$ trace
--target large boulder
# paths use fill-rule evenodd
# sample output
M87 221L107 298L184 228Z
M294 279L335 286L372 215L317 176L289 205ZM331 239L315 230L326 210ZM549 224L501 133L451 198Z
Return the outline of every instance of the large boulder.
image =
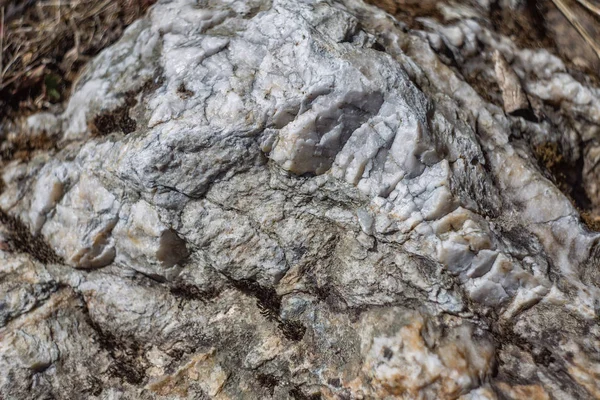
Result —
M581 221L577 200L569 197L539 158L539 146L553 143L576 150L585 136L590 144L600 131L600 90L547 50L523 48L493 29L486 15L487 2L432 6L436 12L407 24L360 0L254 0L220 1L173 0L157 2L147 17L129 26L121 40L98 55L87 65L62 115L31 115L19 135L34 135L51 130L55 144L3 163L0 223L0 398L130 399L266 399L414 399L588 398L600 396L600 236ZM588 176L588 189L598 184Z

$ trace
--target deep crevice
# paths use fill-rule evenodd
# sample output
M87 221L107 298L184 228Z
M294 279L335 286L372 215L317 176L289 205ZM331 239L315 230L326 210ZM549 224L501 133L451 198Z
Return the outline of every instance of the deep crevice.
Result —
M319 393L315 393L307 395L298 387L294 387L289 391L289 395L295 400L318 400L322 399L322 395Z
M129 116L130 109L136 105L135 93L128 93L124 95L125 100L123 105L113 110L104 112L95 116L91 123L90 129L93 136L105 136L114 132L121 132L125 134L133 133L136 129L137 125L136 121Z
M169 290L172 295L182 300L189 301L200 301L205 303L213 299L219 295L219 291L215 287L211 287L207 290L203 290L194 285L183 282L180 282L170 286Z
M574 163L563 155L564 151L559 143L551 142L546 142L533 148L534 154L538 162L539 166L549 179L551 179L555 184L571 202L575 208L579 211L583 222L589 229L596 231L600 231L600 221L590 211L593 207L592 201L588 196L585 189L583 178L584 160L582 155Z
M292 341L301 341L306 331L306 327L299 321L289 320L285 320L280 317L281 302L281 298L276 292L274 288L264 287L257 282L249 279L235 280L229 278L230 283L238 290L245 294L256 298L257 304L261 314L269 320L275 322L280 330L286 338Z
M136 340L132 337L128 338L119 338L111 332L104 329L96 322L91 317L84 298L82 298L83 308L87 323L95 333L95 338L100 348L108 352L113 361L110 366L108 373L110 375L123 380L130 384L138 386L142 384L146 377L145 371L147 367L147 362L143 346Z
M54 250L45 240L41 235L33 235L27 226L17 217L7 214L4 210L0 209L0 224L4 225L8 230L7 244L12 251L25 253L30 255L35 259L45 264L63 264L64 260L56 254Z
M273 395L275 387L279 385L279 380L275 376L268 374L258 374L256 377L257 382L268 391L271 396Z

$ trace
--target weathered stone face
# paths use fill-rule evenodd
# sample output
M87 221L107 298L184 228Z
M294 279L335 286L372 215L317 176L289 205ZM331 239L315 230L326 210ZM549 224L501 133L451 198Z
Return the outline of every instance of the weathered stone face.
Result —
M4 163L0 250L0 398L136 398L411 399L584 398L600 394L598 309L600 294L598 235L580 222L577 209L537 164L530 147L543 140L575 141L562 132L553 112L600 126L600 89L574 79L561 60L544 50L523 49L490 29L480 8L470 5L439 5L443 19L423 19L421 29L409 29L380 10L357 1L282 0L204 1L160 1L146 18L132 25L118 42L91 61L61 116L31 116L20 133L35 135L46 130L58 136L56 150L35 151L27 161L15 160ZM490 85L487 97L463 77L478 67Z

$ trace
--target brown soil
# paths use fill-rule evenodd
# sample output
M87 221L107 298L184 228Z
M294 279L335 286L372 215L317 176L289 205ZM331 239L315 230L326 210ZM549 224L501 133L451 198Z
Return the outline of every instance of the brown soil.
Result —
M24 161L29 160L34 153L38 150L48 151L56 148L57 142L57 137L48 134L44 132L44 133L35 136L31 135L16 135L3 142L0 148L0 159L5 161L17 159L24 160Z
M63 259L55 253L51 246L46 242L42 236L32 234L27 226L18 218L10 215L0 209L0 224L5 230L6 237L3 239L7 242L3 244L8 247L9 251L19 252L29 254L35 259L46 264L50 263L63 264Z
M381 8L390 14L395 16L399 20L407 24L408 28L415 28L419 26L418 22L415 21L416 18L425 17L442 20L441 14L439 13L437 5L438 1L436 0L364 0L366 2Z
M551 49L556 47L546 28L546 23L544 13L544 5L545 1L527 0L522 12L515 12L507 8L500 8L497 1L492 3L490 19L492 23L494 30L512 39L520 48L542 48Z
M134 98L126 98L126 101L124 105L112 111L103 113L96 116L91 123L91 131L94 136L104 136L114 132L121 132L125 134L128 134L135 131L137 125L136 121L129 116L129 111L131 107L135 106L136 102Z
M573 205L580 213L581 219L590 230L596 231L600 231L600 217L590 211L592 204L586 193L582 180L582 159L574 164L569 162L563 155L560 146L556 143L545 143L534 148L534 153L541 168L546 171L557 186L569 199Z

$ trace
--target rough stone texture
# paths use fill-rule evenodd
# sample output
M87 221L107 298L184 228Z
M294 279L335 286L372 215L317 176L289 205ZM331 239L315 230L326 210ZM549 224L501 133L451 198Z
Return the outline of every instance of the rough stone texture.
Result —
M416 28L360 1L277 0L211 1L176 0L159 2L147 18L134 23L119 42L96 57L82 76L62 116L31 115L18 133L51 141L3 164L0 223L0 399L134 399L372 399L548 399L600 397L600 236L581 223L578 210L535 156L537 145L557 142L583 169L596 171L600 122L600 90L546 50L521 48L486 23L486 4L438 4L435 18L421 18ZM513 106L505 110L507 91L517 91L527 112L512 116ZM598 179L591 172L581 188L595 206Z
M519 78L507 62L499 51L495 51L493 57L495 65L494 67L498 84L502 92L503 103L503 107L506 112L513 115L516 115L530 109L530 105L526 95L521 86Z

